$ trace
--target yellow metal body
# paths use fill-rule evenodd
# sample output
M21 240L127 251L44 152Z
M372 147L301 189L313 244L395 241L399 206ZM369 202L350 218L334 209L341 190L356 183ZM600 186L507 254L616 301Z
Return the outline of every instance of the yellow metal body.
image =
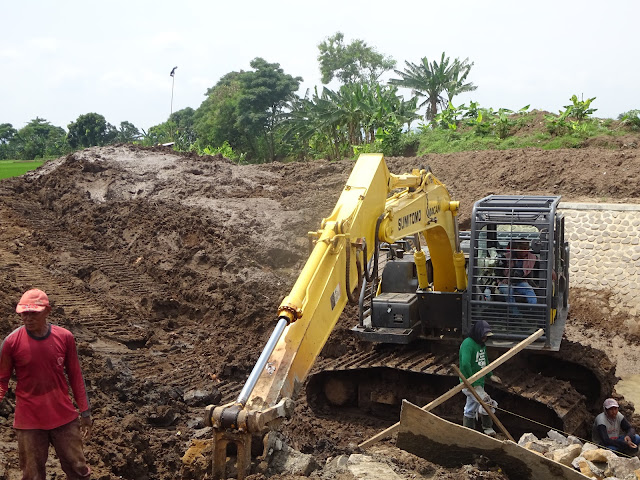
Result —
M360 259L365 266L374 251L376 223L380 216L384 215L379 232L379 241L392 242L416 233L423 233L430 252L433 269L435 290L448 292L466 288L466 274L463 253L456 251L456 238L455 218L459 204L451 201L448 191L430 172L414 170L411 174L391 175L381 154L365 154L360 156L331 215L322 221L322 229L311 234L317 239L314 249L290 293L282 302L277 317L286 317L291 320L276 346L246 405L246 409L262 409L273 405L281 398L295 396L333 329L347 302L346 275L349 270L349 284L352 291L358 285L357 256L363 254L354 247L356 241L364 239L369 247L367 259ZM347 249L351 249L349 257L351 265L347 270ZM423 267L425 279L427 267Z

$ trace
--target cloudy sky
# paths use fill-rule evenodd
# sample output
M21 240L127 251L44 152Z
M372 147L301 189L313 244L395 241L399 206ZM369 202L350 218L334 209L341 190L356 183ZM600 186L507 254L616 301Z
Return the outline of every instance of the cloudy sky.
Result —
M5 3L1 9L0 48L0 121L20 128L37 116L64 128L82 114L96 111L116 126L126 120L145 130L166 120L171 110L172 80L168 73L177 65L173 93L173 111L188 107L197 108L204 99L204 93L227 72L250 69L249 63L255 56L280 65L286 73L304 78L300 93L321 84L317 59L319 43L341 30L347 43L360 38L386 56L393 57L402 71L405 60L416 64L423 57L438 59L443 51L452 58L468 59L474 63L469 79L479 88L473 93L454 98L454 104L475 100L485 107L518 109L524 106L555 112L567 105L572 94L595 98L596 117L614 118L624 111L640 108L640 44L638 38L639 0L551 0L523 1L512 0L478 1L410 0L405 2L336 0L313 2L288 0L184 1L111 0L105 3L88 0L25 0Z

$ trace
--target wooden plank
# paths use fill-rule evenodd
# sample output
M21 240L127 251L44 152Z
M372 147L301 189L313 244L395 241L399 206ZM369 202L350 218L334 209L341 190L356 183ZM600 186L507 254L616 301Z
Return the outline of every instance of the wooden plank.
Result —
M490 407L481 399L472 385L464 376L456 365L452 365L452 367L456 373L463 382L468 390L471 392L478 402L492 419L493 421L508 438L510 440L515 442L514 438L510 434L501 422L492 411Z
M538 329L535 333L513 347L497 359L467 379L471 383L483 377L497 367L513 357L527 346L532 343L543 335L544 329ZM455 395L466 387L461 383L455 387L428 404L422 407L422 410L429 411ZM397 431L399 422L359 444L359 448L365 448L374 444Z
M445 420L425 411L405 400L403 402L397 442L397 447L413 454L449 468L453 468L468 464L473 464L478 455L483 455L498 465L511 480L552 479L583 480L588 477L573 469L520 446L516 443L508 440L502 441Z

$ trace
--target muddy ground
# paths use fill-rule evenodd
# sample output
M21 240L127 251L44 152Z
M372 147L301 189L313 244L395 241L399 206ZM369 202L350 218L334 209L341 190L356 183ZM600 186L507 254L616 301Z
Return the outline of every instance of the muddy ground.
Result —
M181 477L181 459L191 439L202 431L204 407L220 392L224 401L232 400L255 362L273 327L276 308L293 284L308 252L307 232L318 228L320 221L330 213L354 163L349 161L238 166L220 157L205 157L120 145L85 150L48 163L23 177L0 181L0 334L4 337L21 323L13 308L23 291L34 286L46 290L54 305L50 319L74 332L94 414L95 433L85 449L97 479L172 479ZM535 150L485 151L387 160L394 174L428 165L462 205L462 227L468 227L472 202L489 194L561 194L566 201L640 202L640 162L637 137L624 137L615 148L602 149L596 141L582 149L551 151ZM301 397L292 420L281 428L290 446L315 456L322 465L328 457L354 452L357 444L390 424L369 418L356 425L315 415ZM626 320L619 315L611 322L607 290L597 294L573 289L567 338L607 350L614 362L637 346L638 336L619 330ZM398 472L421 478L504 478L500 473L466 468L446 469L401 452L388 441L372 452L392 462ZM11 409L5 401L0 407L0 464L7 479L19 478ZM347 351L353 344L348 331L355 321L351 310L344 313L328 343L332 353ZM625 362L625 374L640 373L638 362ZM52 478L62 478L56 462L51 461Z

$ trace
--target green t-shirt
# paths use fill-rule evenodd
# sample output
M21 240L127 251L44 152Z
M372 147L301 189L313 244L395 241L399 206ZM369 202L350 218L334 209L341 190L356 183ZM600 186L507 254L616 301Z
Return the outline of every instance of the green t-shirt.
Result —
M479 344L469 336L461 344L459 352L459 367L461 372L467 379L488 365L488 358L485 344ZM473 386L484 386L485 382L485 377L483 377L473 382ZM491 376L491 372L486 375Z

